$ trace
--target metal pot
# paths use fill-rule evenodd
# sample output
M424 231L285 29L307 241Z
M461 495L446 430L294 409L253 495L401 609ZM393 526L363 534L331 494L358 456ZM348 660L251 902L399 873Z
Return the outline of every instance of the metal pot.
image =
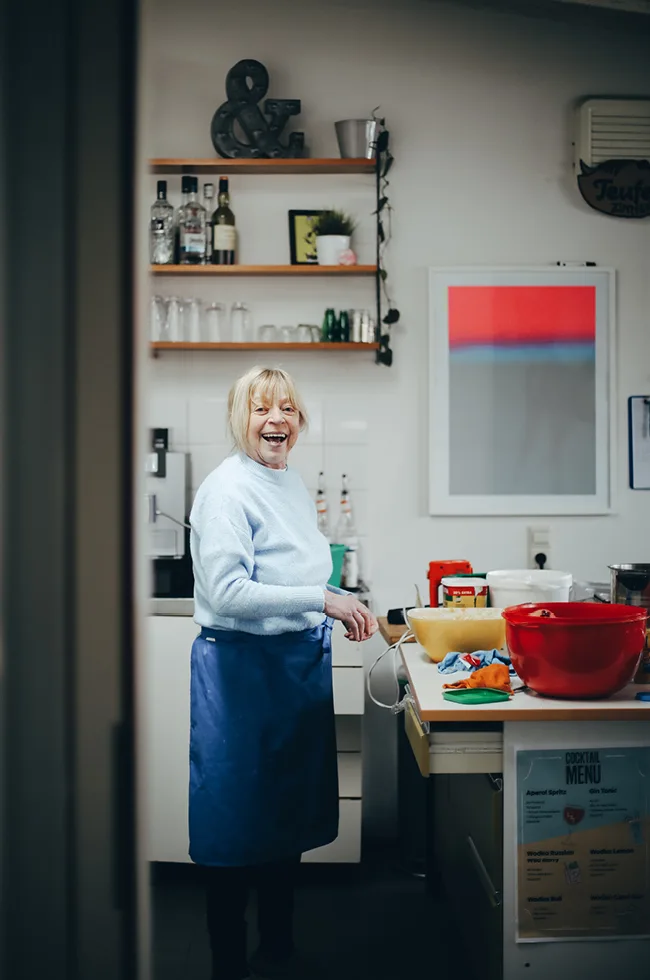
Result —
M650 564L616 564L609 566L611 575L611 602L640 607L650 609Z

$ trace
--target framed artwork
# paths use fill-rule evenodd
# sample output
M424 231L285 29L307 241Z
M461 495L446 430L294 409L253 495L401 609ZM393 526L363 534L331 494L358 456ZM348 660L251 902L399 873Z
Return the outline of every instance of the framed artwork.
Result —
M290 210L289 215L290 261L292 265L315 264L317 260L315 238L312 228L312 221L323 212L322 211Z
M429 269L430 338L429 351L430 412L429 511L431 515L590 515L611 513L614 457L614 349L615 275L609 268L548 268L464 269Z

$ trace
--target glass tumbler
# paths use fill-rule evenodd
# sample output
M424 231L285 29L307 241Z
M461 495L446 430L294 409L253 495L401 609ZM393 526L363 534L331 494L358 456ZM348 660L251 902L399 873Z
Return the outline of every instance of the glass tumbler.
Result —
M196 343L200 342L201 338L202 302L199 298L193 298L186 301L185 305L184 326L184 339L190 342Z
M287 343L291 343L296 341L296 329L292 326L282 326L280 329L280 338L282 342Z
M205 312L203 334L202 338L205 342L212 343L219 343L224 341L222 326L225 309L224 305L219 303L212 303L206 308Z
M166 323L165 302L163 297L157 295L151 297L150 306L150 339L152 342L163 341L166 339Z
M296 330L296 341L303 343L308 343L312 342L312 327L307 324L299 324Z
M170 342L178 342L183 340L183 305L181 300L177 297L168 297L166 305L166 339Z
M275 325L269 324L265 324L259 327L258 335L259 341L263 343L269 343L276 342L278 338Z
M251 326L251 318L249 309L244 303L236 302L232 304L230 316L231 337L232 343L245 343L250 340Z

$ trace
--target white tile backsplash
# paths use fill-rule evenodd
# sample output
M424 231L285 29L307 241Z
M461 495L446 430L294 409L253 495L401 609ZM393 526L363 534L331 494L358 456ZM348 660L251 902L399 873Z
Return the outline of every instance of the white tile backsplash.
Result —
M333 444L328 443L324 445L325 467L326 478L329 484L340 487L342 474L346 474L351 493L361 490L367 490L369 485L368 468L369 448L363 445Z
M309 418L309 430L301 434L290 456L290 465L297 469L311 495L315 495L319 471L325 471L332 532L338 519L342 473L347 474L358 533L363 541L369 530L370 447L368 414L365 396L349 386L342 393L338 386L322 385L312 381L300 384ZM233 373L216 373L213 365L194 356L192 362L176 368L176 376L169 370L155 377L150 395L148 417L151 425L170 428L170 448L189 453L188 477L189 507L199 486L207 476L231 451L230 437L227 433L227 393L233 380ZM362 564L364 577L370 579L370 560L364 543Z
M187 445L187 400L183 397L160 392L152 394L148 401L148 410L147 414L148 426L152 428L169 428L169 450L174 451L184 451Z
M367 443L369 423L367 415L360 406L356 409L347 397L339 400L331 400L325 405L324 418L324 439L325 443L356 445L363 445Z
M203 481L226 457L231 452L228 444L223 443L209 446L190 447L189 478L188 482L192 492L192 498Z
M227 399L218 397L211 398L193 397L187 401L187 420L188 442L191 446L203 445L220 444L228 441L227 420Z
M301 436L298 442L289 455L289 465L298 471L306 486L311 490L316 488L319 472L324 469L324 449L322 444L316 445L311 445L304 443Z

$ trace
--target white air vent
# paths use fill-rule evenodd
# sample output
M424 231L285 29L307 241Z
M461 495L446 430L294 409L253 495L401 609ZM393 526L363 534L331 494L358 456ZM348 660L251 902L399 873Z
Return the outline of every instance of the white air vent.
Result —
M597 98L585 101L578 108L575 162L576 171L580 174L580 160L589 165L595 165L612 159L641 159L650 160L650 99L615 100Z

